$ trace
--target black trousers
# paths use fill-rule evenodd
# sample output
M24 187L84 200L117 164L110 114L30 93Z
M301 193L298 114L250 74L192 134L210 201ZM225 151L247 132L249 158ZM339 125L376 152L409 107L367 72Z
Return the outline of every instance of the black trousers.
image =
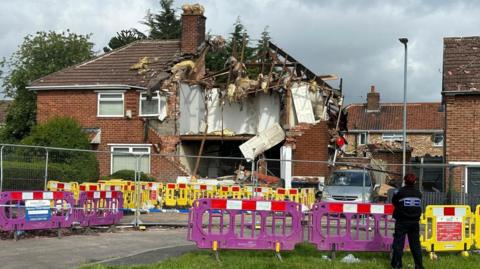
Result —
M415 222L396 221L395 226L394 238L392 247L393 253L391 263L392 268L402 268L402 261L403 251L405 243L405 238L407 234L408 240L410 249L415 263L415 269L424 269L422 262L422 257L420 241L419 236L419 222L413 221Z

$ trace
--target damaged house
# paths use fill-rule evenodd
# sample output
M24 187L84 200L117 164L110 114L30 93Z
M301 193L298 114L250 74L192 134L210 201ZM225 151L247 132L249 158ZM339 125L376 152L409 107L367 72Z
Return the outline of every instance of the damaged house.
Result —
M403 156L403 103L380 103L380 94L373 85L367 95L367 103L351 104L345 108L348 118L346 139L348 143L345 155L363 159L377 169L386 171L388 173L377 173L381 183L388 183L391 179L401 183L402 166ZM444 126L444 111L441 103L407 103L407 151L406 162L412 164L443 164ZM443 177L443 169L439 167L429 167L421 168L413 166L406 169L417 174L423 190L428 191L441 191L445 189ZM350 158L342 158L347 161Z
M249 170L251 164L239 158L297 159L328 161L331 157L332 142L339 128L339 117L343 100L340 89L334 88L325 81L338 78L334 76L318 76L273 43L265 44L267 52L250 62L244 61L240 47L237 54L229 58L224 70L213 73L205 69L205 57L209 51L221 49L222 38L205 39L205 19L202 7L192 8L187 4L181 18L182 31L180 40L152 40L138 41L85 62L46 76L33 82L29 88L37 93L37 122L42 123L56 116L69 116L77 120L91 136L92 148L107 152L127 152L147 156L141 160L141 170L161 180L173 181L179 176L197 175L201 177L216 178L232 174L244 167ZM259 170L259 179L265 178L270 183L283 179L328 176L328 164L297 163L272 161ZM115 156L111 154L99 154L100 174L107 175L122 169L135 169L135 158L127 156ZM248 68L256 68L256 76L247 75ZM198 158L197 155L224 158Z

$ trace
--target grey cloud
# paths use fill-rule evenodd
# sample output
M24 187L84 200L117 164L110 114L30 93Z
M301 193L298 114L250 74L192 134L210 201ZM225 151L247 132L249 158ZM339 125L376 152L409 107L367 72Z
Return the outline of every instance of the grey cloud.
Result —
M239 1L231 0L200 0L206 9L207 29L214 33L226 35L231 31L233 23L239 15L252 37L257 37L267 24L275 43L319 74L335 73L344 78L344 88L347 102L363 102L370 85L375 84L380 91L382 101L397 102L402 101L403 79L403 46L397 40L403 36L409 37L409 101L440 101L443 37L479 35L480 9L476 1L413 1L358 1L338 0L334 1L294 0ZM62 1L58 0L32 1L1 1L0 6L0 24L5 29L0 38L0 57L5 57L12 53L25 35L40 30L64 30L68 28L77 33L92 33L98 52L115 32L125 28L142 27L139 22L143 17L147 8L158 9L158 0L106 0ZM187 1L176 0L177 9Z

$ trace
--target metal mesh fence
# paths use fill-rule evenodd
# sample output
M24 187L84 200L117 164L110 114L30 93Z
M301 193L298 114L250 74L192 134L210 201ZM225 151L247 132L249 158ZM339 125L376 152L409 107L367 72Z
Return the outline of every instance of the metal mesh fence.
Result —
M371 177L371 181L360 186L364 188L374 188L381 184L401 185L401 164L392 164L368 162L360 163L333 163L324 161L298 160L258 159L254 162L238 157L203 156L172 154L154 154L149 151L145 152L139 149L120 147L112 151L77 150L19 145L0 144L0 189L5 191L10 190L44 190L48 180L86 182L95 182L115 172L119 178L140 181L150 181L173 182L182 177L188 181L193 173L203 180L223 180L229 184L246 185L261 185L284 186L287 174L293 174L291 188L313 187L318 189L329 184L330 176L333 171L342 169L361 170ZM415 163L407 165L406 170L416 174L418 178L418 186L423 192L423 206L431 204L467 204L473 207L480 202L480 166L464 164L445 165L438 163L423 164ZM385 201L389 202L393 191L387 191L385 195ZM371 201L369 196L366 200Z

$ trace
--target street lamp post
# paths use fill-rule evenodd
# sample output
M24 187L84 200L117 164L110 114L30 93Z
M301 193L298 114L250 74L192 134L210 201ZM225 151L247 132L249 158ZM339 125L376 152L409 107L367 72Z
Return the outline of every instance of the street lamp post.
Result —
M406 173L406 140L407 138L406 133L407 123L406 125L407 115L407 61L408 51L407 47L408 39L406 38L399 38L399 41L403 44L405 49L404 62L404 85L403 106L403 152L402 173L402 178L404 178Z

